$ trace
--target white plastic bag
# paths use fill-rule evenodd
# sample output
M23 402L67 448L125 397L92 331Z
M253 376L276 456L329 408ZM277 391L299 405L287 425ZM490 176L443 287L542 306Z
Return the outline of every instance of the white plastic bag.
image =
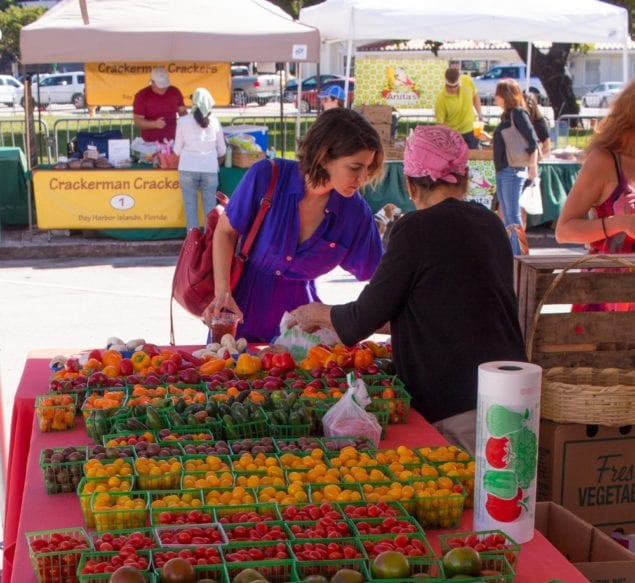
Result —
M349 387L339 401L328 410L322 420L324 435L328 437L335 436L355 436L366 437L378 446L381 436L382 429L377 419L374 415L365 411L365 407L372 402L364 383L361 379L353 380L353 376L350 372L347 376Z
M522 192L519 201L521 207L525 209L528 214L535 215L539 215L543 214L543 210L542 197L540 185L540 178L536 177L531 184L526 187Z
M285 311L280 322L280 334L275 343L286 347L289 351L296 362L298 362L305 358L309 349L319 344L325 344L329 345L339 343L340 339L335 332L325 329L320 329L313 333L302 331L298 325L288 328L288 321L293 318L290 313Z

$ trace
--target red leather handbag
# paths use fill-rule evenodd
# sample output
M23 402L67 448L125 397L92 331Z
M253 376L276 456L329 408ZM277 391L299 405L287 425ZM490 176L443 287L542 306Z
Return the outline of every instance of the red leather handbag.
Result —
M201 318L204 310L212 301L214 297L213 258L213 237L219 219L229 199L224 193L218 191L217 196L218 205L207 215L205 231L196 228L189 230L184 241L177 261L172 284L172 298L194 316ZM267 212L270 208L277 179L278 165L272 160L272 175L267 191L263 197L257 214L245 240L238 253L234 254L231 268L230 281L232 290L238 279ZM170 320L171 324L170 341L174 343L172 311L172 300L170 306Z

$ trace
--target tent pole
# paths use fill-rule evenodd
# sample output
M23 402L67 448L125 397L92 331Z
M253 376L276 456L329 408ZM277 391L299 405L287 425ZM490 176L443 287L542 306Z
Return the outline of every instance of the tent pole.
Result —
M352 48L353 43L352 39L349 39L348 42L346 60L345 82L344 86L345 98L346 96L345 106L348 107L349 80L351 72Z
M302 67L300 61L297 64L298 69L297 76L297 86L296 105L297 111L296 118L295 139L294 150L297 154L297 144L299 140L301 131L301 115L300 106L302 98L301 96L302 90Z
M528 45L527 50L527 65L526 69L525 88L525 92L528 93L530 85L531 68L532 62L532 42L530 41L526 44Z
M627 34L623 44L622 58L623 74L623 79L625 85L628 80L628 51L629 35Z

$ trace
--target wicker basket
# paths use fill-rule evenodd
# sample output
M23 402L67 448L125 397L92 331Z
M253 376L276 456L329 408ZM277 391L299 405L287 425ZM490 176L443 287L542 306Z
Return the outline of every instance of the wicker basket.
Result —
M553 367L543 371L541 403L541 417L559 423L595 424L605 426L622 426L635 424L635 370L618 368L570 367ZM579 268L585 263L594 259L601 258L610 260L618 266L632 268L632 264L616 256L589 255L575 262L558 274L544 294L536 309L532 328L527 341L528 356L531 362L534 348L534 336L542 308L551 293L569 270Z

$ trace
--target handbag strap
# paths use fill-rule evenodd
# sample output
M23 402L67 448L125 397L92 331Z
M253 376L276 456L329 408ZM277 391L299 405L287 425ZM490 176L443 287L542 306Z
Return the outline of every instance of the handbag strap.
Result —
M239 259L244 262L248 259L249 254L261 226L268 211L271 206L278 175L278 166L273 158L271 161L272 173L268 188L260 203L260 207L252 225L237 257Z

